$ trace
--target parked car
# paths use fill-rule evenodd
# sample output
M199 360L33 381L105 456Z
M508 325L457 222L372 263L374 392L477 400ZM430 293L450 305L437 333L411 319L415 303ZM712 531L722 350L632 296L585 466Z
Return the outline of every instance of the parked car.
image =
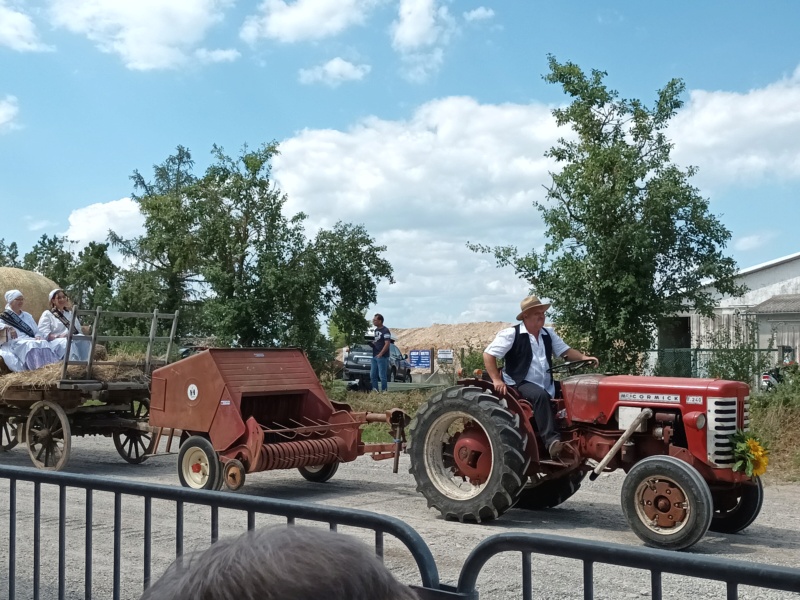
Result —
M372 354L372 347L366 343L352 345L345 355L343 379L353 381L360 379L369 380ZM412 382L411 366L408 360L408 355L401 352L395 344L394 339L390 338L390 346L388 376L389 381L406 382Z

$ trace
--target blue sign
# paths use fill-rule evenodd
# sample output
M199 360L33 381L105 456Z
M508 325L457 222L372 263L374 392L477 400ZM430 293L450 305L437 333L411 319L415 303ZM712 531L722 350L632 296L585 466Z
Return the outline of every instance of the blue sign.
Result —
M411 350L409 353L409 361L412 368L425 368L429 369L431 366L431 350Z

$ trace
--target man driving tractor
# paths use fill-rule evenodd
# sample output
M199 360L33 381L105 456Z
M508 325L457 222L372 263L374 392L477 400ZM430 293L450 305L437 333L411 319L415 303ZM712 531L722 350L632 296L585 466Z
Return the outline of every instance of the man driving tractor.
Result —
M545 314L551 303L542 303L538 296L527 296L520 304L520 312L516 317L521 323L500 331L483 353L485 367L493 383L496 392L501 398L506 392L507 386L512 386L533 405L534 418L541 437L552 459L559 460L564 446L557 431L550 401L555 395L555 384L552 374L548 372L552 365L553 353L567 360L592 360L596 366L600 361L595 357L586 355L568 346L552 328L545 327ZM498 358L505 358L505 365L501 373L497 363Z

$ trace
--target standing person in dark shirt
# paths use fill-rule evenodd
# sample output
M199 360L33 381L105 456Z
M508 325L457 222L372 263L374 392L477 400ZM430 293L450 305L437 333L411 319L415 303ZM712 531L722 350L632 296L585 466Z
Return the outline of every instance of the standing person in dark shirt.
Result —
M384 326L384 317L380 314L375 314L372 321L375 328L374 333L374 339L370 344L373 354L371 362L371 369L370 374L372 390L378 391L378 378L380 378L381 386L381 391L387 391L388 384L387 380L390 345L390 330Z

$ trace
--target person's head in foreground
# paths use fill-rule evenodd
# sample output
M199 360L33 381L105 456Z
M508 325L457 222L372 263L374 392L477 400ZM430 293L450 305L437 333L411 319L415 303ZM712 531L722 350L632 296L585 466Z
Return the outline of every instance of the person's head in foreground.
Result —
M177 561L142 595L141 600L418 600L416 593L409 587L398 582L369 548L353 537L318 528L292 526L260 529L234 538L221 539L207 550L184 557L182 565Z

